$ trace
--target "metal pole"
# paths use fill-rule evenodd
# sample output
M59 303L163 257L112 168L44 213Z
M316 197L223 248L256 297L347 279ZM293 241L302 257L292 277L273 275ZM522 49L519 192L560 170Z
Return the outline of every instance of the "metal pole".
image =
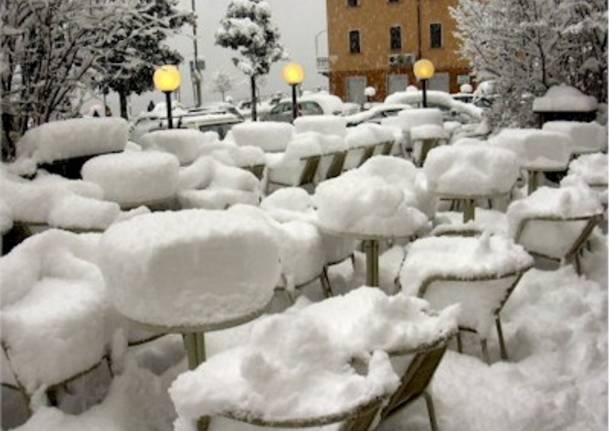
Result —
M366 255L366 268L367 285L373 287L379 287L379 241L371 239L373 240L364 240L364 247Z
M166 96L167 113L168 123L168 129L172 129L173 127L172 117L171 98L171 92L165 92Z
M464 201L464 205L463 222L466 223L471 220L475 220L475 201L472 199L465 199Z
M297 93L296 84L292 84L292 113L293 121L298 117L297 100Z
M424 108L428 107L427 106L427 96L426 89L427 91L426 81L428 81L424 79L422 82L423 98L422 103Z
M195 20L192 27L193 29L193 43L194 53L193 70L194 74L193 85L194 95L196 103L196 106L201 106L202 102L201 73L199 69L198 58L198 49L197 32L196 9L196 0L191 0L192 10L195 16Z

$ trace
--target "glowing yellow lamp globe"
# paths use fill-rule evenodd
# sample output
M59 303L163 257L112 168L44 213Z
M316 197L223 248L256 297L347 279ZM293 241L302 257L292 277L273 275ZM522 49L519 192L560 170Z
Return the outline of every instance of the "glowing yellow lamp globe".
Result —
M296 85L301 84L304 80L304 71L301 65L294 63L289 63L284 67L283 72L283 77L286 83L290 85Z
M427 80L433 77L435 70L433 63L429 60L425 59L421 59L414 64L413 69L414 74L418 80Z
M180 72L176 66L170 65L165 65L156 69L153 76L153 81L156 89L162 92L172 92L179 88L181 81L181 77Z

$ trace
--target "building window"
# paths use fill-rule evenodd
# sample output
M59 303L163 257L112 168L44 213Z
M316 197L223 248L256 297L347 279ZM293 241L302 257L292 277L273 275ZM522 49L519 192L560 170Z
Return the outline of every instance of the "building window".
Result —
M350 53L355 54L361 53L360 36L360 31L356 30L354 30L349 32L349 47Z
M350 7L355 7L359 6L359 0L347 0L347 6Z
M402 34L401 27L399 26L395 26L390 28L390 49L394 51L400 51L402 48Z
M432 23L434 24L430 24L430 48L441 48L442 46L442 25L439 23Z
M388 0L388 3L392 4L393 3L398 3L401 1L399 0Z

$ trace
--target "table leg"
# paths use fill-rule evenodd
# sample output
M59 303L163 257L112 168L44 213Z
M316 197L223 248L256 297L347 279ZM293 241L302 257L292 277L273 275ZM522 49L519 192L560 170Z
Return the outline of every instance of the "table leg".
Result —
M373 287L379 287L379 240L365 240L364 245L366 256L366 265L367 285Z
M532 194L533 192L537 190L539 183L539 172L537 171L528 171L528 195Z
M200 364L206 360L205 343L205 334L202 332L196 332L194 333L187 333L183 334L183 339L187 356L189 369L192 370L196 368ZM197 431L207 431L209 427L210 418L205 416L198 419L197 424Z
M471 220L475 220L475 201L472 199L466 199L465 198L464 203L463 222L465 223Z

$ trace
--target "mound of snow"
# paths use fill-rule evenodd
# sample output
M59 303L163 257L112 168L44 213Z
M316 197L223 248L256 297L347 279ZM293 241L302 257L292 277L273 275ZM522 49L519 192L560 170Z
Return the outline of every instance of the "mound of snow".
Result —
M140 138L139 143L144 149L169 153L175 155L182 166L193 162L199 155L203 146L208 143L215 143L214 139L210 142L207 135L198 130L190 129L167 129L165 130L160 130L147 133Z
M56 121L44 124L27 131L17 143L16 147L17 157L32 158L41 164L70 158L122 151L126 147L128 136L128 123L122 118L109 117L107 118L85 118Z
M513 151L517 156L522 167L534 170L561 170L566 168L570 160L573 143L571 139L565 134L543 130L535 129L502 129L499 134L489 139L489 143L494 146L507 149Z
M395 134L392 128L371 123L364 123L355 127L349 128L346 138L347 147L351 148L367 146L386 142L395 141Z
M481 196L508 193L513 186L519 176L519 164L514 154L508 150L492 148L485 146L470 146L466 145L456 146L451 145L434 148L428 153L423 169L427 177L430 190L441 195L468 196Z
M554 132L563 133L570 137L570 151L575 154L603 151L607 148L608 140L608 132L607 128L595 122L588 123L586 122L560 121L553 121L543 124L543 130Z
M271 152L284 151L289 143L292 139L295 132L293 127L290 123L272 122L248 122L235 125L232 129L232 135L235 142L238 146L253 146L261 148L264 152Z
M595 153L597 154L582 155L570 163L568 173L571 175L575 175L580 177L589 185L608 185L608 155L603 153Z
M563 84L550 87L544 96L535 98L533 104L533 112L588 112L596 110L598 105L596 98L591 96L586 96L579 90L573 87Z
M279 279L280 271L279 250L269 226L260 219L218 211L185 210L177 212L166 212L143 215L113 226L104 233L101 243L101 266L117 310L132 320L153 325L176 326L182 325L195 326L233 319L263 307L270 299Z
M341 137L345 137L347 130L347 122L345 118L331 115L314 115L310 116L303 116L298 118L293 122L297 133L302 133L311 131L320 133L326 135L336 135Z
M172 198L175 194L178 186L179 163L177 158L169 153L152 152L128 152L99 156L91 159L84 164L81 172L83 179L98 185L104 190L104 198L111 201L116 202L125 207L135 206Z
M448 139L448 134L443 126L441 126L434 124L423 124L425 125L415 126L410 129L410 137L412 141L434 139Z

